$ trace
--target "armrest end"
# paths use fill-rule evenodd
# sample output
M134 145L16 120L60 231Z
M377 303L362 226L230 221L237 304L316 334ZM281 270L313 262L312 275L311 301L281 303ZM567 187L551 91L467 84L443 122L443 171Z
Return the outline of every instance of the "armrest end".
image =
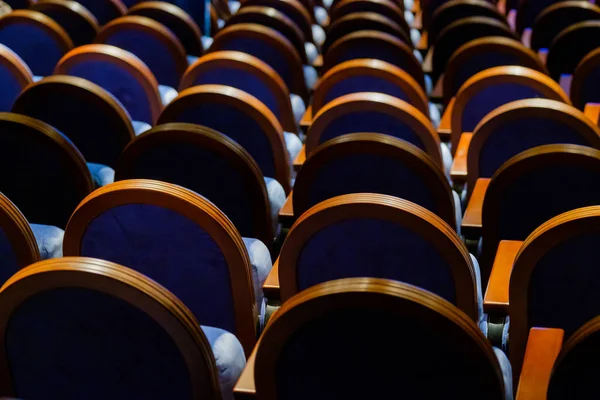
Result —
M256 391L254 377L254 367L256 354L257 344L251 354L247 361L246 365L233 389L234 399L237 400L247 400L256 398Z
M293 191L288 195L284 204L280 210L278 218L280 223L286 226L290 226L294 223L293 203L292 199Z
M476 238L481 236L482 224L482 211L485 194L491 180L487 178L479 178L477 181L473 190L464 215L461 227L461 231L464 236L468 238Z
M464 184L467 180L468 173L467 162L467 156L469 147L473 134L469 132L461 135L455 154L453 162L451 169L451 178L454 183L459 183Z
M310 104L306 109L306 110L299 123L300 126L305 133L310 126L312 122L312 107Z
M522 241L501 241L498 247L484 299L484 312L507 315L509 303L509 288L511 272L518 253L522 245Z
M323 55L321 54L319 54L314 60L312 64L313 67L317 69L322 68L323 64Z
M449 141L451 134L451 116L455 100L454 96L449 102L445 109L441 119L440 124L438 128L438 133L442 141Z
M265 296L270 300L281 300L280 291L278 268L279 259L277 259L273 265L273 266L263 285L263 292Z
M420 39L416 46L416 49L420 51L426 51L428 48L428 32L426 31L424 31L421 35Z
M600 121L600 103L587 103L584 109L584 113L587 117L593 121L596 126L597 126Z
M293 161L293 165L294 171L298 172L301 168L306 159L306 147L307 146L303 145L295 160Z

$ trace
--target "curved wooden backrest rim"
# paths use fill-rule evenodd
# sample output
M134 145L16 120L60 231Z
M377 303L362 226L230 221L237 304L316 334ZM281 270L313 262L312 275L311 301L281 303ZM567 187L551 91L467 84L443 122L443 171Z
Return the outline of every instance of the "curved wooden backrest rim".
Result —
M177 5L163 1L143 1L132 6L127 13L130 15L137 15L134 13L145 10L152 10L164 12L166 14L173 15L186 24L191 31L193 31L198 40L201 40L202 33L198 25L189 14L179 7Z
M494 131L498 127L515 120L531 118L536 116L544 118L548 117L553 120L562 122L576 129L579 134L588 142L590 147L600 149L600 128L593 123L584 113L574 107L559 101L540 98L519 100L501 106L489 113L474 129L467 157L467 164L469 173L467 186L473 188L479 176L479 170L480 152L487 139Z
M588 75L600 65L600 48L592 51L583 58L577 67L573 76L570 92L570 96L575 106L581 109L583 109L585 105L585 101L582 97L582 92Z
M40 12L32 10L15 10L10 13L0 17L0 30L4 26L14 23L22 23L24 22L36 24L43 27L47 33L51 35L64 52L71 50L74 46L73 42L65 30L51 18Z
M455 29L460 26L479 23L497 27L501 29L506 31L511 38L517 39L516 34L510 30L510 28L506 22L489 17L476 16L474 17L468 17L457 20L452 23L446 27L440 32L438 36L438 40L444 36L448 32Z
M53 74L64 75L69 75L69 70L71 65L76 64L81 60L96 60L109 61L131 72L138 82L144 89L147 95L151 111L153 121L157 120L160 113L163 108L162 101L158 89L158 83L155 77L148 67L137 57L133 54L117 47L103 44L91 44L78 47L65 55L58 63Z
M299 95L304 99L307 99L308 93L304 79L304 74L302 68L302 62L299 55L289 40L277 31L262 25L246 23L241 23L226 27L220 31L215 35L213 45L208 49L207 53L220 50L217 45L221 37L228 35L238 37L252 37L259 38L279 49L284 57L293 77L291 83L294 87L289 87L290 91Z
M194 399L205 399L208 391L213 391L215 398L221 398L216 363L209 343L202 331L198 322L186 306L176 297L163 287L139 273L123 266L103 260L81 257L67 257L38 262L19 271L8 280L0 290L3 300L0 310L0 335L4 336L12 313L29 298L38 293L59 288L78 287L102 292L119 298L146 313L167 332L181 352L181 356L185 361L191 377L206 377L202 379L190 379ZM14 391L10 369L7 364L5 340L1 340L0 348L3 366L0 370L0 381L7 390ZM193 355L200 355L206 361L206 365L201 365ZM210 389L202 387L210 381Z
M471 5L480 7L485 8L494 13L498 15L498 20L505 20L505 18L498 10L493 4L488 1L482 0L450 0L452 1L447 1L435 9L431 17L431 22L434 23L436 18L441 14L447 10L457 6L466 5Z
M335 53L337 49L352 41L364 39L373 39L382 41L398 48L398 52L405 55L412 63L419 67L414 69L418 75L413 77L424 89L424 74L419 62L414 55L411 47L395 36L383 32L370 30L364 30L347 34L334 42L330 47L327 54L324 55L323 73L335 66L328 56ZM336 59L334 63L338 63Z
M319 231L329 226L342 221L355 218L376 218L399 224L428 239L439 251L448 264L454 279L456 301L457 307L470 316L473 321L478 321L477 295L474 266L468 251L455 231L437 215L414 203L393 196L369 193L353 193L330 198L312 207L298 218L288 234L280 253L279 274L282 300L286 301L298 292L297 273L297 263L303 248L308 240Z
M123 29L133 29L145 32L151 35L161 42L170 52L178 72L181 76L188 67L185 49L180 41L171 30L162 24L150 18L136 15L128 15L116 19L105 24L95 39L95 43L104 43L111 35L119 33Z
M276 176L274 178L278 180L282 185L287 194L290 190L290 177L289 156L286 149L283 136L283 129L274 114L261 102L253 96L241 90L229 86L219 85L200 85L186 89L180 93L178 97L166 107L159 120L158 124L169 122L166 115L174 110L185 108L188 104L193 107L194 103L193 98L200 96L208 101L215 102L232 106L254 119L260 126L271 145L273 156Z
M137 137L124 149L116 169L115 181L127 179L131 176L131 171L139 157L149 149L157 148L170 143L182 144L187 143L193 146L198 146L218 153L220 157L226 158L239 169L243 168L255 178L255 184L262 196L259 209L253 207L253 214L263 216L255 219L267 222L255 230L260 233L257 238L267 245L271 242L274 236L273 227L271 221L270 206L266 187L261 170L252 157L245 149L236 142L225 135L210 128L195 124L183 123L167 123L155 127Z
M501 52L508 53L519 58L522 66L539 71L547 75L548 71L537 55L533 51L526 47L516 40L510 38L493 36L489 37L478 38L468 42L455 51L452 56L448 61L443 82L444 86L444 96L446 105L454 95L453 90L453 85L456 75L459 73L463 63L468 63L471 59L471 57L484 52Z
M306 8L297 0L278 0L280 6L284 7L297 15L302 17L302 19L305 23L298 27L302 30L307 41L312 42L314 41L311 27L313 19ZM242 8L255 5L268 6L271 0L242 0Z
M66 256L80 256L82 239L88 226L101 214L111 209L128 204L147 204L170 209L193 221L204 229L220 248L229 268L231 290L235 316L236 334L248 355L256 341L256 319L258 314L254 292L250 259L241 237L232 222L210 201L192 191L179 186L163 182L143 179L117 181L93 192L82 201L74 212L65 230L63 249Z
M11 244L17 262L20 267L25 267L40 260L40 254L36 239L26 218L20 211L7 197L0 193L0 227Z
M349 77L367 75L376 76L387 80L403 89L409 99L409 103L413 105L428 117L429 113L429 107L427 97L423 89L412 76L396 66L381 60L373 59L353 59L341 63L330 69L322 76L314 90L312 106L313 114L316 114L325 104L325 97L329 89L338 82Z
M399 4L389 0L342 0L333 4L330 10L330 15L332 20L338 19L345 6L346 7L350 7L354 4L367 3L375 3L386 9L386 13L384 14L394 21L404 21L404 24L399 24L405 33L410 34L410 29L404 18L404 13Z
M448 180L439 166L429 155L419 148L403 140L391 136L375 133L351 133L334 138L317 147L303 165L302 169L297 173L293 194L294 215L300 215L309 209L309 190L323 167L330 162L350 154L373 154L383 157L392 157L410 168L414 173L423 176L423 182L427 184L434 193L438 208L438 215L455 230L456 228L456 221L452 191L449 185Z
M216 51L205 55L201 57L188 67L182 78L179 90L181 91L193 86L194 81L207 70L228 67L228 66L245 70L261 77L263 82L269 87L275 96L279 109L282 110L281 115L281 123L284 129L288 132L297 132L298 128L294 117L288 88L278 73L267 64L258 58L246 53L235 51Z
M327 126L338 117L357 111L371 110L395 116L411 127L413 131L421 140L427 153L432 157L438 166L442 166L440 146L440 140L428 117L421 112L415 107L404 101L392 96L381 93L369 92L359 92L345 95L333 100L320 109L314 117L313 122L307 133L306 143L306 153L309 157L320 143L320 137Z
M135 138L135 133L131 122L131 118L127 112L115 97L98 85L85 79L74 76L64 75L53 75L44 78L37 82L33 83L23 90L20 96L28 92L45 86L57 84L74 87L91 93L110 106L121 119L128 134L128 140Z
M563 30L555 37L550 46L550 50L562 39L566 36L570 35L573 32L582 29L589 28L593 27L594 28L600 29L600 21L594 20L585 21L576 23L569 26Z
M4 65L13 73L19 84L23 88L29 84L33 82L33 75L31 71L25 62L15 53L9 48L4 45L0 44L0 64Z
M600 317L595 317L583 325L566 340L554 364L552 375L554 375L554 373L564 360L568 354L592 336L596 335L600 327ZM551 375L550 382L553 380ZM582 368L586 368L583 365Z
M2 112L0 115L0 121L7 121L25 126L36 131L41 134L47 137L63 149L64 155L69 157L77 167L81 176L84 177L85 181L82 191L89 193L94 190L94 184L85 160L81 153L78 150L68 139L47 123L41 121L24 115Z
M64 9L68 10L73 13L77 14L81 19L85 20L90 27L97 33L100 28L98 21L94 15L89 10L79 3L75 1L67 0L39 0L37 3L33 4L31 9L35 10L42 9L47 5L56 9Z
M582 8L594 11L600 14L600 8L595 4L591 3L587 1L575 0L568 0L566 1L558 1L550 5L542 10L540 14L536 18L533 26L535 27L538 22L548 15L554 12L558 12L562 11L567 12L571 8Z
M455 150L462 133L462 114L469 100L480 91L497 83L517 83L529 86L534 87L541 92L548 98L561 101L570 105L570 100L561 88L559 84L546 75L541 72L524 67L518 66L501 66L488 69L480 72L473 76L463 84L457 93L451 117L451 138L452 146Z
M457 326L476 343L493 367L500 387L504 388L502 373L493 349L470 318L463 311L436 295L408 284L378 278L348 278L323 283L298 293L288 300L271 319L257 347L255 369L255 380L258 397L263 400L277 400L275 371L277 360L287 341L296 332L312 320L320 319L333 312L347 310L353 307L364 309L366 296L377 296L378 300L367 307L378 310L386 310L403 318L408 302L414 303L414 307L429 309L439 314L440 319L451 321L453 325ZM421 313L412 311L417 315Z

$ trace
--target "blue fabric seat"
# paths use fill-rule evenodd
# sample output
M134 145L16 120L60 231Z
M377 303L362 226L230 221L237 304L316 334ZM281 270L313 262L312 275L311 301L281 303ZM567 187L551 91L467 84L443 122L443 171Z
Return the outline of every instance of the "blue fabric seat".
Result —
M30 224L31 228L34 234L42 260L53 258L59 258L63 256L63 251L62 247L64 235L64 231L58 227L46 225Z

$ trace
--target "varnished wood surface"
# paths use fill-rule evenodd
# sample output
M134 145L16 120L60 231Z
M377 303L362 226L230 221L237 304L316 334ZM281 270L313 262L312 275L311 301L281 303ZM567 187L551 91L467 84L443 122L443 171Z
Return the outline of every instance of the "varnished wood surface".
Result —
M481 236L482 224L482 210L486 192L491 180L487 178L481 178L477 180L471 196L469 200L467 208L463 217L461 231L464 236L471 238L477 238Z
M509 299L509 286L512 269L518 253L522 246L523 242L519 241L514 241L502 240L499 244L484 299L484 311L488 313L504 315L508 315Z

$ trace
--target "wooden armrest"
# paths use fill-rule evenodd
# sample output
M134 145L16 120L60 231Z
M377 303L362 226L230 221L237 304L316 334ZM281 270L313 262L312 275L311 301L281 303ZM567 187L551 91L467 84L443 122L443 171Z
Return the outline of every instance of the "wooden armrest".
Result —
M414 13L421 11L421 5L420 0L414 0L412 9L410 11Z
M461 231L463 235L469 238L481 237L482 221L482 210L485 194L491 180L487 178L479 178L471 192L471 196L462 220Z
M522 43L528 48L532 47L531 46L531 42L532 32L533 32L532 28L526 28L523 32L521 39Z
M451 136L451 117L453 108L455 101L455 96L449 102L445 109L440 122L439 126L437 130L441 140L444 141L449 141Z
M306 109L306 110L299 123L300 126L302 130L306 133L312 122L312 105L309 105Z
M559 82L560 87L561 87L567 96L568 97L570 97L570 90L573 77L571 74L561 74Z
M500 13L504 15L506 15L506 0L499 0L497 3L497 8Z
M429 49L429 50L425 56L424 60L422 64L423 73L428 74L432 72L432 58L434 48L433 47Z
M256 399L256 392L254 376L254 369L257 347L258 349L258 342L248 359L244 368L237 382L234 387L233 392L235 400L239 400Z
M584 113L588 118L592 120L595 125L597 125L600 121L600 103L587 103L584 109Z
M516 400L545 400L547 397L547 391L553 367L556 360L561 350L564 336L564 331L561 329L537 328L532 328L530 331L521 372L517 391Z
M432 90L431 94L430 95L430 99L434 100L435 98L436 102L442 99L443 99L443 90L444 74L442 74L438 79L435 85Z
M280 289L278 271L278 266L279 258L277 258L268 276L263 285L263 292L265 296L270 300L280 300Z
M522 245L522 241L507 241L503 240L499 244L492 268L488 285L484 298L484 311L487 313L500 313L506 315L508 314L509 298L509 288L510 278L513 266L518 253Z
M411 28L419 30L423 29L423 14L421 10L419 10L415 15L412 24Z
M468 172L467 165L467 156L469 147L473 134L469 132L467 133L463 133L461 136L456 150L451 169L451 178L454 183L465 183L467 179Z
M301 168L306 159L306 150L305 145L303 145L295 160L293 161L293 165L294 171L298 172Z
M549 50L546 48L540 48L538 51L538 56L544 65L548 64L547 63L547 59Z
M294 223L293 203L292 199L293 191L291 191L282 207L279 212L278 218L279 222L285 226L290 226Z
M324 55L320 54L314 59L312 66L317 69L322 67L323 65L323 56Z
M416 49L420 51L424 51L427 50L428 46L428 32L426 31L422 33L419 41L416 46Z

